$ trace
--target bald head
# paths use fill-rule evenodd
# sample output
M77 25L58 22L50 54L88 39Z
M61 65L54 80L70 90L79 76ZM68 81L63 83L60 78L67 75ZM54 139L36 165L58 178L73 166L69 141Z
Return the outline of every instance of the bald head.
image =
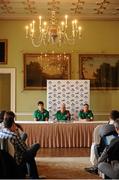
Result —
M60 109L61 112L64 112L66 109L66 107L64 103L62 103Z

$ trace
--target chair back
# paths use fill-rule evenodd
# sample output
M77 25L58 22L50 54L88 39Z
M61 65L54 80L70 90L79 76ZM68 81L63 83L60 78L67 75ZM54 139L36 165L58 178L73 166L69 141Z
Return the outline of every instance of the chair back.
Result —
M109 146L110 143L112 139L113 139L117 137L117 133L114 131L111 132L101 138L100 143L100 144L95 146L95 152L97 157L99 158L106 146Z
M15 153L14 148L9 139L1 138L0 139L0 150L4 150L9 153L13 158L14 156L14 151Z
M6 150L4 151L8 152L8 139L2 138L4 139L0 138L0 150Z

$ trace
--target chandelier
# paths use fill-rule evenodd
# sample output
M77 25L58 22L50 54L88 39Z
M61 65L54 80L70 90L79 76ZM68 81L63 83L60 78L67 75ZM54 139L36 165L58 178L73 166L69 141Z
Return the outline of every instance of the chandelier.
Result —
M43 21L42 17L40 15L37 22L33 20L32 23L31 23L25 27L26 31L26 38L31 39L32 45L35 47L39 47L43 45L54 44L56 44L60 46L63 44L74 44L77 40L81 38L82 32L82 27L78 25L78 21L75 19L70 22L70 25L68 19L68 15L65 15L64 20L60 22L59 23L56 17L56 11L52 10L54 11L51 11L51 16L49 20L50 21Z

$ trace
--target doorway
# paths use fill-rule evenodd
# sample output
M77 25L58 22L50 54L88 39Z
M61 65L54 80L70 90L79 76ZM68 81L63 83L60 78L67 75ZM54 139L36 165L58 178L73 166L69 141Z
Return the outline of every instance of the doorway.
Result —
M0 111L3 110L8 110L6 111L10 110L14 112L15 112L15 68L0 68Z

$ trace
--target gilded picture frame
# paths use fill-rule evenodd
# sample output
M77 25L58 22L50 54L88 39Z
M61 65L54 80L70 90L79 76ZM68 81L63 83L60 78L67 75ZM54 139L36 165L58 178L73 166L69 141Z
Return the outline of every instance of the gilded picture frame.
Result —
M95 90L100 89L108 89L110 90L115 89L119 89L119 54L80 54L79 57L79 78L82 79L86 79L90 80L90 83L91 89Z
M34 53L36 54L30 53L25 53L24 55L23 53L24 59L24 89L27 90L39 90L37 89L46 90L47 80L52 79L56 79L54 80L61 79L70 79L70 73L71 55L69 54L56 54L54 53L50 54L46 54Z
M0 64L7 64L8 54L8 40L6 39L0 39Z

